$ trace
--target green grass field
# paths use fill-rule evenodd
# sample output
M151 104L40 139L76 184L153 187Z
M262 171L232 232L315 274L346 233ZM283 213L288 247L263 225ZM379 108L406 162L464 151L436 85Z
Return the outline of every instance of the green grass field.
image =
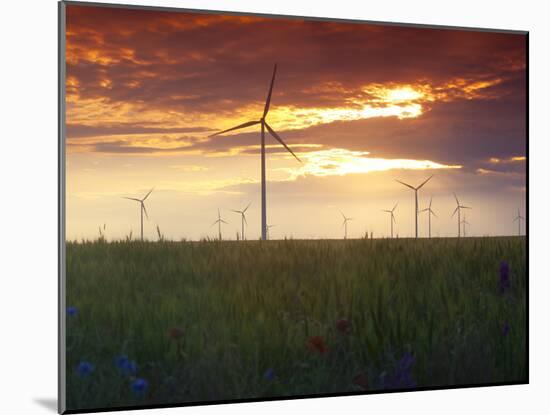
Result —
M524 237L501 238L358 240L304 241L105 242L67 243L67 305L78 309L67 317L67 408L72 409L332 393L525 381L527 372L526 349L526 242ZM509 264L510 287L500 285L502 260ZM117 368L116 357L124 355L138 366ZM82 360L93 364L93 371L78 369ZM137 378L147 381L141 392L135 382Z

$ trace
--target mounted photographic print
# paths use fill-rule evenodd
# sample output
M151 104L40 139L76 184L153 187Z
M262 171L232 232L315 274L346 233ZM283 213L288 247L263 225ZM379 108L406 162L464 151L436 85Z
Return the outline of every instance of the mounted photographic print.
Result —
M61 413L284 399L528 383L527 125L528 120L527 77L528 33L524 32L70 2L59 3L60 40L60 293L59 400Z

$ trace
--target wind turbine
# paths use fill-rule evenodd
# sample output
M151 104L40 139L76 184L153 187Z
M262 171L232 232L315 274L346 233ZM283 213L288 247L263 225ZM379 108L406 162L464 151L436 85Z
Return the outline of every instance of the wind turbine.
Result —
M341 214L343 218L343 222L342 225L345 229L344 239L347 239L347 224L348 222L353 220L353 218L349 218L344 215L343 212L340 211Z
M390 213L390 220L391 234L391 238L393 238L393 225L396 221L395 219L394 212L398 204L397 202L391 210L382 210L383 212Z
M466 237L466 225L470 225L470 223L466 221L466 214L464 214L464 216L461 223L462 223L463 227L463 236Z
M267 115L269 110L277 67L277 63L274 66L271 82L262 117L258 120L249 121L239 125L216 133L209 136L212 137L223 134L227 132L245 128L259 124L261 125L261 230L262 240L266 240L267 236L267 224L266 201L266 192L265 147L265 128L278 141L283 145L285 149L289 152L300 162L301 161L282 139L269 125L266 120Z
M245 239L244 229L245 227L245 222L247 225L247 219L246 221L245 213L249 207L251 203L250 201L249 203L244 210L241 211L237 210L232 210L233 212L238 213L241 215L242 227L242 231L241 235L243 242Z
M419 211L418 206L418 190L422 188L433 176L434 175L432 175L418 186L416 187L413 186L396 179L396 181L413 190L414 190L415 194L415 238L418 238L418 215Z
M432 204L432 200L433 198L431 196L430 201L428 208L426 208L420 211L421 212L428 212L429 231L429 238L431 238L431 217L432 215L436 217L437 219L437 216L433 210L431 208Z
M211 226L218 224L219 239L220 241L222 240L221 225L222 223L227 224L229 223L227 222L221 218L220 211L218 208L218 218Z
M520 211L518 207L518 214L514 220L515 221L513 222L518 221L518 236L522 235L521 234L521 220L524 220L525 222L525 218L524 217L520 215Z
M268 241L270 238L270 234L269 230L273 227L277 226L275 225L267 225L266 228L267 232L267 236L266 234Z
M145 207L144 202L148 197L150 195L154 188L153 188L141 199L134 198L128 197L123 197L126 199L135 201L139 203L140 203L141 221L141 239L143 242L143 214L145 213L147 219L148 219L148 215Z
M458 211L458 236L460 239L461 235L461 231L460 229L461 221L460 217L461 209L472 209L471 207L460 205L460 203L455 193L452 194L454 195L457 205L451 217L455 217L454 216Z

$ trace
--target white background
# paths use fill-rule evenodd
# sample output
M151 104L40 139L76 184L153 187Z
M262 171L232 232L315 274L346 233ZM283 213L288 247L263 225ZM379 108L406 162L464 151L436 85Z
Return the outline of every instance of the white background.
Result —
M2 3L0 31L0 173L0 308L0 413L44 414L54 413L57 389L57 220L57 6L55 0L9 0ZM550 94L548 86L550 45L548 14L544 9L545 2L462 0L458 2L397 0L376 2L341 0L322 3L317 0L281 0L269 2L254 0L152 0L131 0L136 4L387 21L530 30L530 36L530 246L530 385L324 399L316 399L143 411L139 413L188 414L279 414L283 412L310 413L333 413L339 411L358 413L388 413L457 414L490 412L499 414L548 413L550 377L549 311L550 293L546 240L549 220L543 216L548 203L545 161L549 156L548 105Z

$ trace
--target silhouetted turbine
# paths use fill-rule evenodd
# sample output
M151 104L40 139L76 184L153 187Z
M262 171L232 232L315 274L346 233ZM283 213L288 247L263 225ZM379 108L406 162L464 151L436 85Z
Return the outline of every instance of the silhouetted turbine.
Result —
M246 221L245 213L249 207L251 203L250 201L249 203L244 210L241 211L237 210L232 210L233 212L241 214L242 226L242 231L241 236L242 240L245 240L245 235L244 231L245 223L247 224L247 219Z
M221 218L220 211L218 208L218 218L211 226L218 224L219 238L220 242L222 240L221 225L222 223L227 224L229 223L222 219Z
M277 67L275 63L271 82L262 117L258 120L249 121L239 125L216 133L209 136L212 137L232 131L245 128L259 124L261 125L261 230L262 240L265 240L267 236L267 224L266 201L266 182L265 159L265 129L267 129L270 134L289 152L300 162L302 162L287 145L282 139L269 125L266 121L266 117L269 111L272 94Z
M125 199L132 200L137 202L141 205L140 209L141 213L141 239L143 242L143 213L145 213L147 219L148 219L148 215L145 207L144 202L148 197L150 195L154 188L152 188L145 196L143 199L140 199L128 197L124 197Z
M398 203L396 203L393 208L394 209L388 210L382 210L383 212L390 213L390 225L391 232L390 234L392 239L393 237L393 225L396 221L395 219L394 212L396 208L398 205Z
M348 221L350 221L354 219L352 218L348 218L340 211L341 214L343 218L343 223L342 225L345 229L344 239L347 239L347 225Z
M460 203L455 193L453 193L455 199L457 204L457 206L454 211L451 217L455 217L454 216L458 211L458 236L460 239L461 235L461 228L460 230L461 221L460 217L461 213L461 209L472 209L471 207L460 205Z
M431 196L430 200L429 207L422 210L419 212L428 212L429 224L429 238L431 238L431 217L432 215L436 217L437 219L437 215L433 211L431 208L432 204L432 200L433 198Z
M418 215L419 211L418 204L418 190L424 186L433 176L434 175L432 175L418 186L416 187L396 179L397 182L415 191L415 238L418 238Z
M518 221L518 236L522 235L521 234L521 220L524 220L525 222L525 218L524 217L520 215L520 211L518 207L518 214L514 220L515 221L513 222Z

